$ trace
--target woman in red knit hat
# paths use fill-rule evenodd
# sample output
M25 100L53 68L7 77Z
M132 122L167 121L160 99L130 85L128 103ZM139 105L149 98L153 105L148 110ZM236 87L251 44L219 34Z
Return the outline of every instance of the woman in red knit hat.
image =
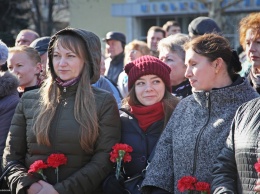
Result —
M146 169L147 163L151 160L155 146L159 137L170 117L179 100L171 94L170 73L171 69L164 63L157 58L152 56L147 55L139 58L129 63L125 67L125 71L128 76L128 86L129 94L123 101L123 108L120 110L124 112L120 115L121 121L121 129L122 131L121 142L129 145L134 149L130 156L132 157L131 161L123 164L123 175L121 180L117 181L114 175L114 171L105 181L103 187L105 193L127 193L131 192L136 194L141 193L139 189L141 185L143 178L139 178L135 183L132 182L133 189L129 191L125 181L142 174L142 172Z

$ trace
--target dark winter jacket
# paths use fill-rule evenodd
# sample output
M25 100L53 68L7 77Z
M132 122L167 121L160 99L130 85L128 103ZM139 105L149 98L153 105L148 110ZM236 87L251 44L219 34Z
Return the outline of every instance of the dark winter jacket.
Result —
M13 75L8 72L0 72L0 127L0 156L2 160L3 151L5 144L6 139L9 129L13 115L15 111L16 105L17 105L19 101L19 97L18 93L17 88L19 84L18 79Z
M20 160L25 165L17 165L8 175L8 180L12 193L24 194L29 186L40 179L36 174L31 175L27 173L28 169L32 163L38 160L42 160L46 162L48 156L53 153L64 153L68 160L66 164L59 167L59 183L56 179L55 169L51 168L44 169L43 172L47 178L47 182L53 185L54 189L61 194L98 194L102 193L101 186L102 181L112 169L112 164L109 159L109 154L113 145L120 141L121 134L120 131L120 121L119 114L116 102L112 94L94 87L92 89L94 96L99 128L99 135L94 147L93 153L88 153L83 150L80 144L80 123L75 119L74 110L75 100L78 84L64 88L59 86L60 94L59 100L54 117L52 119L49 132L50 146L43 145L37 143L35 134L32 129L39 112L39 101L40 95L37 89L24 93L18 105L12 121L12 125L7 139L3 157L3 168L12 160ZM100 76L99 68L101 53L101 47L99 38L94 34L85 30L70 28L66 28L55 34L52 38L49 48L49 58L51 55L51 49L57 34L66 33L73 33L81 37L86 44L87 49L91 47L88 54L88 59L91 71L91 82L94 83ZM50 57L49 65L52 76L55 77L54 70L51 58Z
M186 97L192 94L192 88L188 79L187 80L181 83L176 86L172 86L172 93L176 96L181 98L181 99Z
M124 65L124 52L122 52L122 53L116 56L112 59L110 58L106 59L105 63L107 64L109 63L108 67L108 71L107 72L106 77L108 77L108 79L112 81L114 85L118 85L117 84L119 74L123 71Z
M260 128L260 97L242 105L238 110L235 117L232 125L232 129L229 135L224 148L222 149L215 162L213 170L213 179L211 187L212 192L216 194L222 194L226 193L233 194L237 194L256 193L254 189L257 179L259 178L255 169L254 170L254 165L260 157L260 152L259 148L260 142L259 136Z
M191 175L195 176L200 181L211 183L211 174L214 161L223 146L228 135L231 123L237 109L241 104L259 96L258 95L246 79L241 80L243 78L238 78L236 82L228 87L218 89L214 89L208 92L196 92L180 101L172 115L157 145L155 155L146 173L146 177L143 183L143 187L153 186L158 187L175 194L180 193L177 188L177 181L184 176ZM237 81L240 84L235 84Z
M124 164L124 169L126 173L127 177L132 177L132 176L142 172L146 167L147 165L147 161L162 132L163 128L164 122L163 120L156 122L149 126L145 132L139 127L137 119L130 113L124 112L126 113L124 113L120 115L122 135L121 136L121 142L129 145L133 147L133 151L131 154L132 158L131 162L127 163Z
M164 122L163 120L158 121L149 126L145 132L139 127L138 120L128 111L124 109L120 109L123 113L120 115L122 135L121 138L121 143L128 144L133 148L133 152L130 153L132 160L128 162L123 163L123 177L121 181L116 180L115 175L114 177L115 172L113 172L108 176L104 182L103 186L103 190L104 190L106 194L129 194L128 188L124 186L123 181L128 180L139 175L143 175L144 169L146 169L148 160L150 161L152 158L152 152L154 153L153 149L154 149L162 131L163 130ZM132 185L135 185L136 190L130 192L136 192L133 194L137 194L142 193L139 191L142 183L143 178L141 177L138 182L133 181Z

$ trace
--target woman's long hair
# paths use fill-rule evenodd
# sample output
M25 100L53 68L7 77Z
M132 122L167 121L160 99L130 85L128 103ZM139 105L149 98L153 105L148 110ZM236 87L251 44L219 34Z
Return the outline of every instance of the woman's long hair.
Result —
M69 50L73 51L78 56L83 59L86 59L78 85L75 99L74 110L74 115L76 120L80 126L80 130L79 139L82 149L89 153L93 152L94 145L96 141L99 134L98 120L94 95L91 87L90 80L90 65L87 58L87 52L86 48L82 39L76 36L68 35L58 35L57 38L52 46L52 50L54 47L61 46ZM60 93L59 89L55 80L56 75L49 75L44 84L40 90L40 111L36 120L35 124L33 128L37 139L37 143L45 145L50 146L51 144L49 137L49 133L52 120L56 112L57 107L59 103Z
M172 113L176 107L179 101L179 99L171 94L168 90L165 90L165 92L164 96L161 101L162 101L163 105L164 115L164 127L165 127L172 114ZM133 85L133 86L130 90L127 97L123 99L122 103L122 107L127 109L128 110L132 109L131 108L131 106L142 105L139 101L136 96L135 89L135 85Z

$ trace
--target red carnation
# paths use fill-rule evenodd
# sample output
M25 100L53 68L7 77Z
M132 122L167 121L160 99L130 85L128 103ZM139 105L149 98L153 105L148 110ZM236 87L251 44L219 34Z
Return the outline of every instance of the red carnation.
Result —
M39 171L48 167L47 164L44 163L43 160L38 160L36 161L30 165L30 169L29 167L28 173L33 173L33 172L37 173Z
M51 154L47 159L47 163L49 167L51 167L55 168L55 172L57 176L57 184L59 181L59 166L62 165L66 164L67 162L67 158L64 154L60 154L56 153L57 154Z
M67 159L65 155L63 154L52 154L48 157L47 162L48 166L51 167L56 168L67 163Z
M195 188L194 184L198 181L197 180L195 177L191 176L185 176L183 177L179 180L178 181L177 187L180 192L183 192L187 190L194 190Z
M129 162L131 161L131 157L129 153L133 151L133 148L130 146L126 144L120 144L119 143L115 144L112 148L113 150L114 151L110 152L110 160L113 162L117 162L121 156L119 154L123 155L122 158L124 162Z
M206 182L198 182L195 184L195 188L197 191L201 191L201 193L206 194L210 194L210 184Z
M259 173L260 171L260 160L259 158L257 164L256 162L254 166L257 172Z
M30 167L28 171L28 173L38 173L42 176L45 181L46 179L46 178L43 173L42 169L44 169L48 167L49 166L42 161L44 160L38 160L36 161L30 165Z
M130 146L126 144L122 144L118 143L111 148L113 149L110 153L110 160L117 163L116 170L116 178L119 179L119 176L121 168L121 163L123 159L123 162L130 162L131 160L132 159L130 154L128 153L133 151L133 148Z
M130 162L132 158L130 154L129 153L125 153L123 160L125 162Z

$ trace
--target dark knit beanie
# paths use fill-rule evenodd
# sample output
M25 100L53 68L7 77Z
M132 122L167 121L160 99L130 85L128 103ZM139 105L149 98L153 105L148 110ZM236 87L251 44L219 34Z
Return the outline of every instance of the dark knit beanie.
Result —
M170 92L171 92L170 75L171 70L170 67L157 58L149 55L145 55L145 56L140 57L133 61L127 64L124 69L126 73L128 76L128 90L130 90L133 86L137 79L138 80L141 76L148 75L156 75L162 79L165 85L166 89Z

